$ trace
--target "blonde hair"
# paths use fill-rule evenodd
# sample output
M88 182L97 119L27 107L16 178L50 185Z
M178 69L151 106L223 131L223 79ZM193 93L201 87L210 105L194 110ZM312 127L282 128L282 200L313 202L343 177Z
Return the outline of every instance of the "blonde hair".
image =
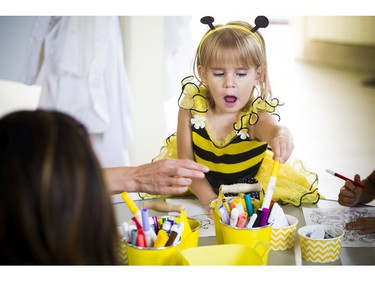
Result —
M203 85L197 73L198 66L200 65L207 69L217 62L228 62L244 65L247 67L255 66L256 70L260 67L261 71L261 75L259 84L253 90L249 104L258 96L260 96L264 99L268 100L272 98L272 94L268 74L265 42L261 34L257 30L252 36L250 33L253 26L244 21L238 21L234 22L231 22L223 26L221 24L215 27L224 27L219 30L215 31L211 35L207 36L211 29L205 34L196 52L194 62L194 75L200 82ZM210 106L214 106L213 100L209 89L207 89L207 96ZM247 31L243 30L243 28L233 28L233 26L243 27L249 30Z

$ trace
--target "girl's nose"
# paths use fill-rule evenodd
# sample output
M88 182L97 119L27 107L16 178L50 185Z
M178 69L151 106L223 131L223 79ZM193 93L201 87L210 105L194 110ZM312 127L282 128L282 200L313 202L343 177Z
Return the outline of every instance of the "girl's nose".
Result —
M225 78L224 85L225 88L233 88L234 86L234 82L233 77L232 77L229 75L228 74Z

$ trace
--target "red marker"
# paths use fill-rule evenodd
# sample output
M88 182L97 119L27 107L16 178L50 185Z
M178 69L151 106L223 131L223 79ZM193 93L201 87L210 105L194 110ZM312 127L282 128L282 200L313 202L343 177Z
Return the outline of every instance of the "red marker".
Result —
M340 174L334 172L328 169L326 169L326 172L339 178L343 179L343 180L352 182L353 184L361 188L365 188L365 186L360 183L346 177Z
M135 217L132 217L132 219L135 223L137 228L138 233L137 240L137 246L140 247L146 247L146 241L143 229L139 222L138 221Z

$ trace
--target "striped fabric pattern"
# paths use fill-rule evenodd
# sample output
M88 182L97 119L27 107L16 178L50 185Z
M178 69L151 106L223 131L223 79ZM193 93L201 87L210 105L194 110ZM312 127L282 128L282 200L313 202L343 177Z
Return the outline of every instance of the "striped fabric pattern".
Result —
M234 135L234 137L225 144L220 146L211 139L205 128L196 129L192 125L192 138L195 160L199 163L206 165L210 168L210 172L206 175L211 184L215 188L219 188L221 184L232 184L245 177L254 177L257 173L265 155L267 147L267 143L248 139L242 140L239 135Z

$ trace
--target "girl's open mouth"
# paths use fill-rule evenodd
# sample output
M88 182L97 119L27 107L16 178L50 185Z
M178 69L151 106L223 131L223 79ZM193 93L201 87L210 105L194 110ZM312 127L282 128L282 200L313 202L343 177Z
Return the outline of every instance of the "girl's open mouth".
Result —
M224 99L226 103L230 103L231 104L236 102L237 98L238 97L232 96L225 96Z

